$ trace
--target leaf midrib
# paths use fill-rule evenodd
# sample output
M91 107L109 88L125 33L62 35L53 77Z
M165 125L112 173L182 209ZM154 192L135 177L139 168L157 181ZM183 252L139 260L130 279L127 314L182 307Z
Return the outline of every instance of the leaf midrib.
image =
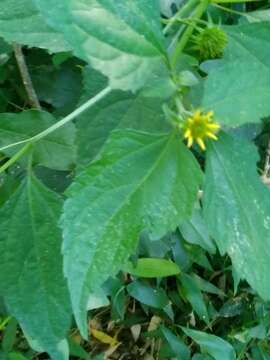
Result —
M32 204L33 200L32 195L32 175L28 173L28 177L26 181L28 200L29 214L30 212L31 227L33 234L33 245L37 260L39 257L39 252L38 247L36 243L37 235L36 227L33 220L35 219L34 210ZM55 322L51 320L51 316L50 311L47 310L51 307L48 303L48 298L47 294L51 293L47 290L47 283L43 273L41 265L37 267L39 273L40 283L43 289L44 296L46 305L46 316L50 325L52 331L55 337L59 340L59 337L54 333L54 329L53 322ZM52 317L55 317L55 314L53 314Z
M162 151L153 165L146 174L137 185L135 188L118 207L114 213L109 218L104 225L104 229L103 233L100 237L100 239L102 239L104 235L104 234L107 230L108 223L110 223L118 214L121 210L130 200L139 189L142 185L152 174L158 164L161 160L165 153L166 153L171 141L174 137L174 133L172 133L168 139L167 143L164 147L163 151ZM93 262L95 261L92 261L90 266L84 277L83 286L81 290L81 294L84 293L86 284L86 280L89 276L92 270ZM94 251L92 259L93 258L94 260L96 254L100 247L101 242L99 240L99 242ZM114 254L112 258L112 264L114 261L115 255L117 252L119 244L114 249ZM84 305L82 302L84 301L81 296L80 306Z
M214 150L216 154L217 159L220 165L224 172L234 194L238 204L238 209L240 208L244 215L244 222L252 235L254 231L250 231L252 228L249 217L246 212L245 209L245 208L241 200L240 195L238 195L238 192L233 180L230 177L228 173L226 168L223 163L219 153L218 152L215 145L213 145ZM243 254L244 258L246 254ZM238 229L241 230L243 229Z

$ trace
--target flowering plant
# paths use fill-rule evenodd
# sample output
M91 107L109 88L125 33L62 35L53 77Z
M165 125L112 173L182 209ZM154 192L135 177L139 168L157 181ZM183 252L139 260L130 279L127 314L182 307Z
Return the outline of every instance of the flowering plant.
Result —
M89 336L88 310L93 308L90 299L104 299L104 283L122 271L133 276L152 277L177 276L186 294L197 284L177 262L176 248L169 245L169 262L142 261L137 246L145 235L149 244L169 236L180 236L213 255L216 250L230 258L235 278L246 280L256 294L266 301L270 299L270 285L268 274L270 263L270 195L267 187L269 166L268 119L270 112L270 26L268 10L241 0L239 8L227 0L187 0L168 12L168 2L161 7L167 9L165 17L157 0L2 0L0 7L0 80L1 84L0 147L0 293L8 313L17 319L26 337L36 350L48 352L53 360L63 360L69 357L68 329L73 316L83 339ZM207 228L207 238L190 240L191 225ZM204 348L202 334L184 327L183 332ZM234 350L227 343L222 360L236 359ZM209 321L208 310L202 305L199 309L192 303L202 320ZM100 339L112 340L95 328L92 333ZM215 351L207 349L208 354L218 360ZM130 284L128 290L133 297L135 284ZM137 254L139 266L130 261ZM161 329L166 340L171 334Z

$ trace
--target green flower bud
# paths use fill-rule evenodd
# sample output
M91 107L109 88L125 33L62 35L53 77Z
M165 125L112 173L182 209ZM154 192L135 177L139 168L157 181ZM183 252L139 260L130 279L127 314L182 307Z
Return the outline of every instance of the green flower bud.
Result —
M214 26L212 27L208 27L204 29L200 29L198 34L193 37L193 41L195 45L194 47L200 54L201 60L213 59L221 57L226 46L228 41L226 33L218 26Z

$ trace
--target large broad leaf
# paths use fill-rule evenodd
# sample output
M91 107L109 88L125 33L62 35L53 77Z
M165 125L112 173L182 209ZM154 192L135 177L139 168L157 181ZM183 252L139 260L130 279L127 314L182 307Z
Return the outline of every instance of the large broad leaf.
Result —
M33 160L37 163L58 170L65 170L70 168L75 161L75 147L74 143L75 137L75 128L73 124L69 124L44 138L35 144L33 154ZM53 116L48 113L31 110L15 114L16 113L4 113L0 114L0 148L22 140L27 139L48 128L56 122ZM18 151L18 147L13 147L3 151L6 155L11 156Z
M45 48L52 52L66 51L70 49L62 34L57 32L48 26L34 5L32 0L1 0L0 7L0 35L9 42L15 42L33 47Z
M223 135L218 142L209 146L207 157L205 190L203 199L204 209L204 214L210 230L222 254L227 252L231 257L234 267L239 274L248 281L253 288L257 290L264 299L270 299L270 286L268 273L270 266L270 254L267 250L270 246L270 192L261 182L256 170L256 164L258 156L254 146L242 140L232 138L227 135Z
M78 160L80 164L85 165L96 156L102 146L112 130L119 128L128 128L145 131L154 132L164 132L169 129L169 124L166 120L162 108L163 100L159 97L148 97L142 92L135 95L128 92L124 92L119 90L115 90L93 107L78 117L76 124L77 130ZM87 66L84 71L84 89L81 101L83 103L103 89L107 84L107 79L101 74Z
M24 181L15 193L0 210L0 292L4 297L10 313L17 318L26 334L38 341L41 347L50 353L53 358L61 360L68 359L68 352L67 343L65 339L66 333L69 327L70 317L69 297L62 271L62 261L60 249L61 245L61 232L57 224L61 212L62 202L58 196L46 188L33 177L29 175L28 179Z
M201 171L192 155L182 143L178 134L173 133L169 135L156 135L128 130L114 132L108 140L98 159L76 178L68 192L69 198L65 204L62 225L64 232L64 268L68 281L76 320L84 336L87 334L85 318L86 305L90 292L95 292L108 277L118 272L123 266L136 246L139 235L144 228L155 236L161 236L170 230L174 230L182 219L190 216L196 199L199 185L202 179Z
M270 22L262 22L243 25L226 27L225 29L229 37L229 44L225 51L224 58L218 62L218 66L214 67L206 80L202 104L203 108L214 110L217 117L222 124L233 126L243 124L249 122L258 122L264 117L270 115L270 59L269 55L270 51Z
M159 4L154 0L72 0L33 0L43 13L45 18L51 26L62 32L74 50L77 56L91 63L93 67L109 77L111 87L134 91L141 87L146 81L155 75L156 68L159 68L166 58L166 52L163 45L163 38L160 23Z

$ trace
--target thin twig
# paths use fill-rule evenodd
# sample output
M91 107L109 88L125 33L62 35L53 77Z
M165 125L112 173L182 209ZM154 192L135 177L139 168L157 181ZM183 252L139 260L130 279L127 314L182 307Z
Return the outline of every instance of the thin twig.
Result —
M188 15L189 13L198 2L198 0L188 0L185 5L181 7L178 11L173 17L169 19L168 23L163 30L163 34L166 35L174 24L182 17Z
M180 40L176 46L176 47L172 56L172 67L175 68L179 57L182 53L186 46L192 34L196 27L196 21L201 18L208 6L210 0L201 0L201 1L197 7L192 15L194 15L194 21L190 24L187 27Z
M17 44L13 44L13 48L15 56L18 66L27 95L28 95L30 104L35 108L41 111L41 107L31 79L24 56L21 46Z

